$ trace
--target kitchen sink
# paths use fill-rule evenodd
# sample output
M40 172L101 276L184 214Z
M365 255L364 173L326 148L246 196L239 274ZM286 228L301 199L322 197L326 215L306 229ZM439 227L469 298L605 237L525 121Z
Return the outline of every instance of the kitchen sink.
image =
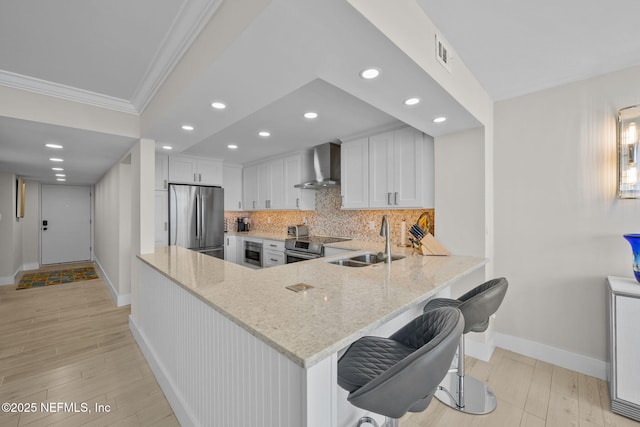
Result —
M360 255L331 261L327 261L330 263L343 266L354 267L364 267L384 262L384 257L381 253L377 254L373 253L369 253ZM405 258L405 256L391 254L391 261L393 261Z

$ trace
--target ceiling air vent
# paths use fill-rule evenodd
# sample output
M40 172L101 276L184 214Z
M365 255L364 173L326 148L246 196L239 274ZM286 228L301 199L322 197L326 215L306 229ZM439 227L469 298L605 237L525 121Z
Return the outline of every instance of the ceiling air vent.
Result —
M435 38L436 56L437 61L450 73L452 72L451 65L451 50L447 43L437 34L435 34Z

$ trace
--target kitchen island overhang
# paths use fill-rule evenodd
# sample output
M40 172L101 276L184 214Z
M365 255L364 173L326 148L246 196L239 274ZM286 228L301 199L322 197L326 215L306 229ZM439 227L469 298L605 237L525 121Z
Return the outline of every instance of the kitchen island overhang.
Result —
M140 270L137 317L130 320L131 328L177 416L184 425L209 425L240 426L259 421L269 426L338 426L354 415L342 406L335 372L338 353L360 337L377 331L401 326L420 312L426 301L458 280L482 267L487 260L469 256L424 257L406 250L404 259L363 268L351 268L327 263L338 256L259 270L253 270L178 247L160 247L153 253L139 256ZM300 283L314 287L298 294L285 288Z

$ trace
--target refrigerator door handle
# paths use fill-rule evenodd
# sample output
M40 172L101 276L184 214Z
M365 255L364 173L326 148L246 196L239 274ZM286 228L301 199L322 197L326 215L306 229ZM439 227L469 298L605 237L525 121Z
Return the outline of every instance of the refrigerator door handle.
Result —
M200 228L201 234L201 240L205 239L206 234L205 225L206 221L204 220L204 216L205 210L203 201L202 196L202 194L200 194L200 224L201 230Z
M200 240L199 225L200 225L199 210L199 198L197 194L196 193L195 200L195 217L196 215L195 222L195 236L197 240Z

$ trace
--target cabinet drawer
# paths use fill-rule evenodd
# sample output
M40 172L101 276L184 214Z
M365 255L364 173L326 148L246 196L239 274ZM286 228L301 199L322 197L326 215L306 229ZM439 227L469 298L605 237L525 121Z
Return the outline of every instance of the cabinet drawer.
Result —
M270 250L280 251L284 251L285 247L284 241L274 240L265 239L263 242L263 248L265 251Z
M285 263L284 253L282 251L270 250L266 249L264 253L264 257L263 264L266 267L270 267L280 265L284 265Z

